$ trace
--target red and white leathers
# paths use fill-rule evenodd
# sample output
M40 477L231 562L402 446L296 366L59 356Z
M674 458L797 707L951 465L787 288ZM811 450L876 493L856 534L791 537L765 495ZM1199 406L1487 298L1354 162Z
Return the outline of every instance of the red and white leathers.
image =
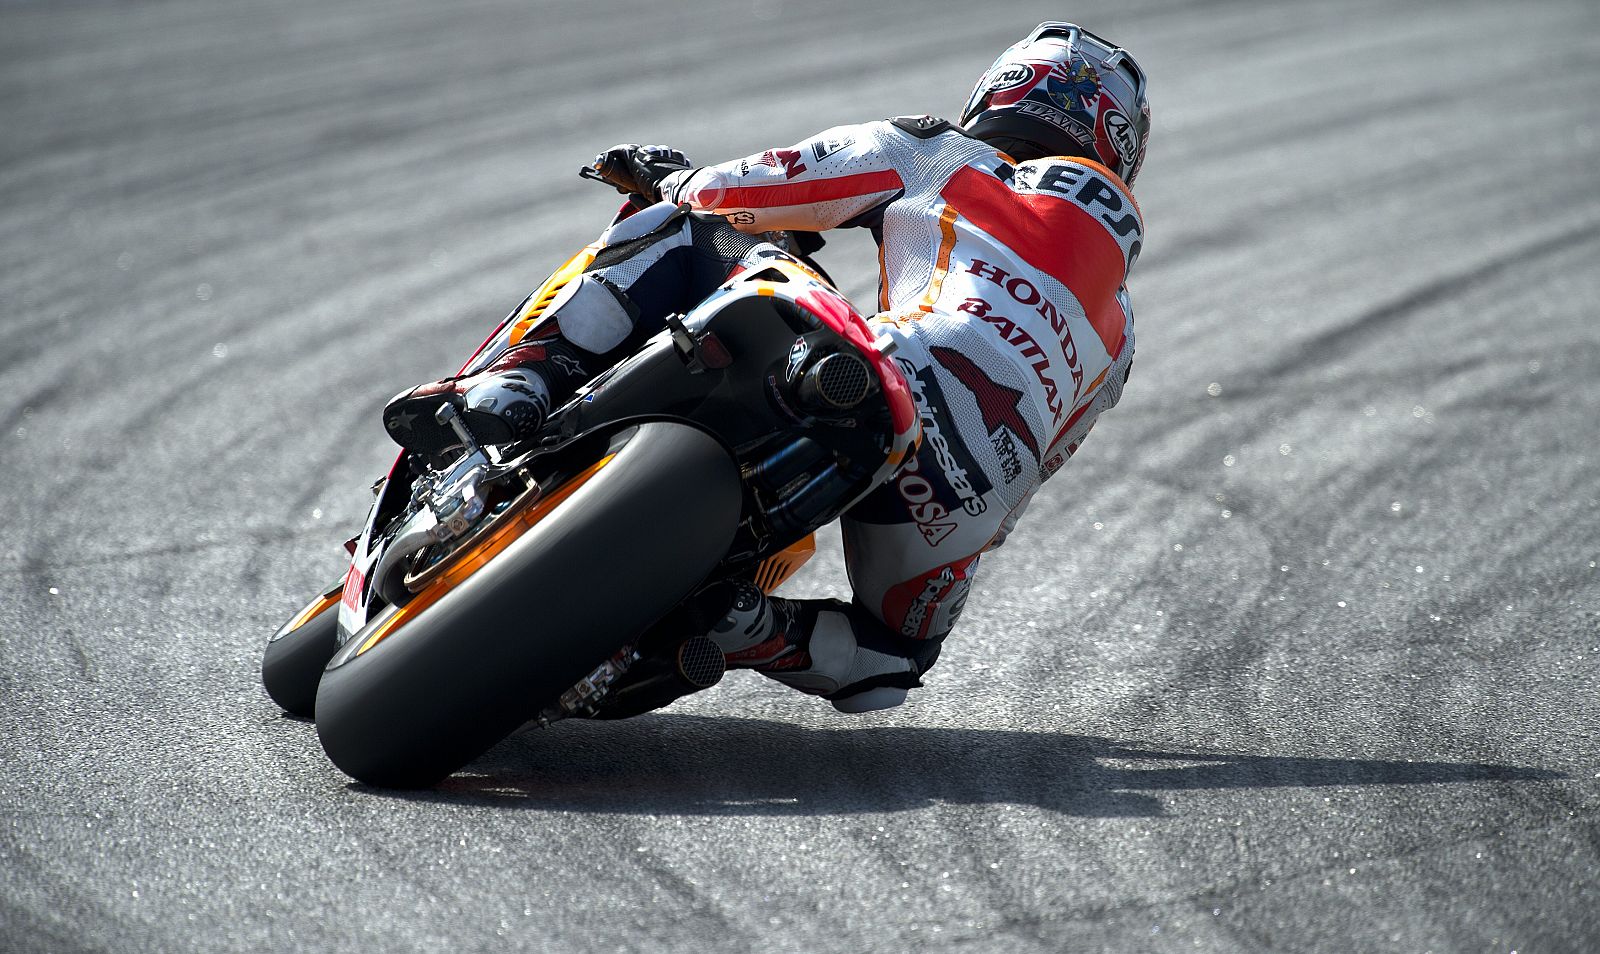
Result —
M963 606L982 553L999 545L1035 492L1077 449L1101 413L1118 402L1133 356L1133 321L1124 282L1143 240L1143 221L1128 186L1099 163L1077 158L1046 158L1019 164L943 121L922 117L836 127L792 147L671 175L661 183L662 199L721 214L744 232L869 227L881 245L877 325L898 343L897 355L921 410L924 438L916 458L842 518L846 562L857 602L898 636L934 644L948 634ZM823 664L823 631L845 625L816 618L809 656L799 654L787 679L780 659L759 666L771 676L839 701L855 687L907 685L841 637L834 662ZM895 704L905 696L868 701L849 711ZM937 649L916 666L925 671Z

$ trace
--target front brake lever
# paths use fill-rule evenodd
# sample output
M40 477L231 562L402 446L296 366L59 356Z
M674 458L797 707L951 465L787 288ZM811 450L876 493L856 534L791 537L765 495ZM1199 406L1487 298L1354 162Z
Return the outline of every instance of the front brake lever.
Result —
M600 170L592 165L585 165L579 169L578 174L582 178L608 185L627 196L626 201L613 220L614 225L636 212L647 208L653 203L648 199L635 193L625 191L620 188Z

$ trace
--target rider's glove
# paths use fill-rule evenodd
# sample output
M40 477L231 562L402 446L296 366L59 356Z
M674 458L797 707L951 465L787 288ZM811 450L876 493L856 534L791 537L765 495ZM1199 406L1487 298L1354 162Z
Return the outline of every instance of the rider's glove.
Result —
M598 179L614 186L620 193L639 195L654 201L660 200L659 184L667 175L692 168L684 154L668 147L656 145L619 144L599 154L590 166L581 171L588 177Z

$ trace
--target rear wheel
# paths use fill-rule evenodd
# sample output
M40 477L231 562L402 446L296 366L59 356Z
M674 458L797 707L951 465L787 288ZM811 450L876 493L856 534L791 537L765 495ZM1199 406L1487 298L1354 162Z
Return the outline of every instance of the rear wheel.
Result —
M489 561L397 627L380 633L381 619L352 637L321 679L315 705L319 737L331 761L359 782L388 787L424 787L460 768L528 720L686 597L724 557L740 517L742 496L738 469L719 441L686 424L653 422L630 429L613 440L608 459L578 488Z
M301 717L312 717L319 681L324 668L338 648L337 635L338 599L343 588L342 582L310 602L273 636L265 651L262 669L263 683L270 697L289 714Z

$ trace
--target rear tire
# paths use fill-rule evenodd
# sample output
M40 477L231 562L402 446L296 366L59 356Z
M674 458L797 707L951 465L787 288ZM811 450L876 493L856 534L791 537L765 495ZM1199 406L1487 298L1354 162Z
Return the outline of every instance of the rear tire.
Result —
M405 788L429 786L472 760L527 721L686 597L724 558L742 511L742 488L737 466L719 442L696 427L655 421L637 427L612 443L616 456L554 510L481 569L366 652L337 662L322 675L315 705L318 735L329 758L352 778L376 786ZM359 645L365 631L350 637Z
M318 685L324 668L338 649L337 634L338 604L336 600L296 628L275 635L268 644L263 658L262 673L263 683L271 699L290 715L305 718L313 717ZM307 605L306 609L329 599L325 595Z

